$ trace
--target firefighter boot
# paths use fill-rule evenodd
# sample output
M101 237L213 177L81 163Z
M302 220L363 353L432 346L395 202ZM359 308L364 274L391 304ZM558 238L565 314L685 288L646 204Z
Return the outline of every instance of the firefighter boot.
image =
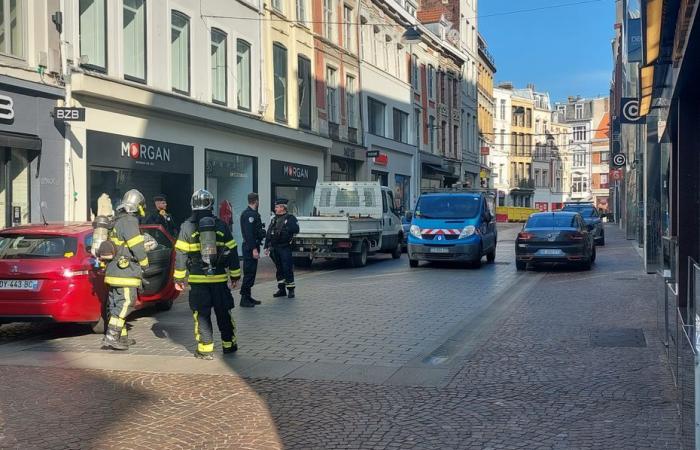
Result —
M103 339L103 346L109 348L116 350L128 350L128 345L125 345L121 340L121 330L115 327L109 326Z
M241 296L240 305L242 307L254 307L256 303L254 303L249 295L243 295Z
M129 338L127 332L126 334L126 329L125 327L122 331L120 338L120 342L124 345L128 347L132 345L135 345L136 343L135 339Z
M273 294L273 297L277 298L286 296L287 294L286 289L284 283L280 283L282 284L278 284L278 290L277 292Z
M230 347L224 347L223 350L223 354L232 354L238 351L238 345L236 344L234 344Z
M195 358L203 360L213 360L213 353L207 352L207 353L196 350L194 354Z
M289 288L287 288L288 293L287 297L291 299L295 298L295 288L291 287Z

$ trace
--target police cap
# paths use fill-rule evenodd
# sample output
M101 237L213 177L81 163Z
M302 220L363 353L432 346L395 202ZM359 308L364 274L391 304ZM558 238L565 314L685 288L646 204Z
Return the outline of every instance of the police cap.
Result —
M278 198L275 202L275 206L280 205L282 205L286 207L288 204L288 199L282 198Z

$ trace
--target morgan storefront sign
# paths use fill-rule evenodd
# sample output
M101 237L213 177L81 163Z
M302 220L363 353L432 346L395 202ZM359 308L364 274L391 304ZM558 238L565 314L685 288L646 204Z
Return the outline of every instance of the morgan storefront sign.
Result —
M189 146L140 138L87 130L87 157L89 165L96 166L175 173L191 174L193 170L193 147Z
M271 160L271 182L280 185L294 185L315 187L318 176L318 167L288 162L275 160Z

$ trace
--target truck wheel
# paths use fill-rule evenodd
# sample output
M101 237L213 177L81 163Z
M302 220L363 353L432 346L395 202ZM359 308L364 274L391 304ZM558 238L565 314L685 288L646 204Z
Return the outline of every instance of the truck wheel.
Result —
M294 258L293 259L293 265L299 267L307 268L311 266L313 261L309 258L305 257L296 257Z
M350 258L352 266L357 268L365 266L367 262L368 250L366 242L363 242L361 248L360 252L351 253Z
M415 268L418 267L419 263L419 261L417 260L409 259L409 265L411 268Z
M157 302L154 306L157 311L169 311L172 307L174 302L175 301L171 299L169 300L161 301Z
M402 251L401 236L399 236L399 241L398 241L396 246L393 250L391 254L393 259L398 259L401 257Z

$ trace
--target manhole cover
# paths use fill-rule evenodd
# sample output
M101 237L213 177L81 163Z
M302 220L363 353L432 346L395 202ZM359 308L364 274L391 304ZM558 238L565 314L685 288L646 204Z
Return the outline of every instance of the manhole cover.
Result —
M590 342L593 347L646 347L646 340L642 329L622 328L614 328L610 329L594 329L590 330L589 337Z

